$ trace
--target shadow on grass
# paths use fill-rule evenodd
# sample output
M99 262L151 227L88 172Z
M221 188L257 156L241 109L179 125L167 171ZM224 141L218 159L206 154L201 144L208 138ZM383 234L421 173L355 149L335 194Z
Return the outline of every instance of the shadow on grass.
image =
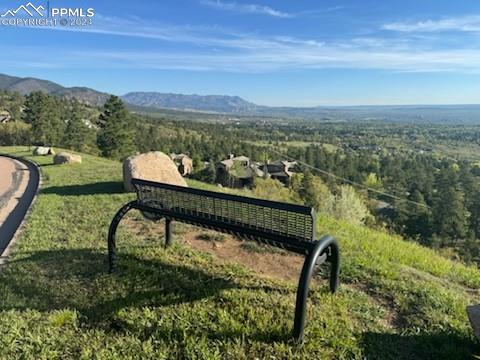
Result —
M471 359L474 354L479 352L478 344L476 345L473 340L470 340L463 335L452 332L445 332L433 334L405 335L367 332L363 336L363 343L365 359L393 359L446 359Z
M108 318L121 309L127 307L164 306L189 302L212 296L224 289L235 287L233 282L190 267L174 265L156 260L147 260L125 254L119 257L119 270L112 274L107 273L106 254L87 249L78 250L60 250L36 252L28 257L10 262L0 273L0 286L4 299L0 303L0 310L15 309L19 310L34 309L41 311L48 311L58 309L76 309L88 318L88 322L93 325Z
M148 260L124 253L118 257L118 270L112 274L108 273L106 254L92 249L39 251L23 258L11 261L0 273L0 311L33 309L43 312L65 309L76 310L81 314L85 325L115 332L128 331L130 325L122 322L116 315L119 310L129 308L160 307L191 302L217 296L222 290L242 287L231 280L214 275L194 267L176 265L159 260ZM213 330L203 334L213 339L248 338L261 342L290 341L290 328L277 332L265 328L246 336L243 332L231 331L217 332ZM165 331L165 337L180 339L184 334L173 328ZM163 330L156 329L157 333Z
M113 194L124 193L123 182L108 181L106 182L101 182L89 184L47 187L40 192L43 194L55 194L65 196L92 195L101 194Z

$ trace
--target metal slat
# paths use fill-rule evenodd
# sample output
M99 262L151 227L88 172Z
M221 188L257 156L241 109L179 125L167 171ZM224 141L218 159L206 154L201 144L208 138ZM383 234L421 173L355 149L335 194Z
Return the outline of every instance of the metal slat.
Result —
M305 241L314 241L315 230L314 211L310 208L292 204L282 203L208 191L181 187L177 186L134 179L132 183L137 191L139 204L150 207L150 212L155 212L155 210L170 211L172 216L179 215L185 215L191 217L190 221L194 223L198 220L205 220L218 222L219 227L238 226L251 229L259 236L264 236L270 238L274 235Z

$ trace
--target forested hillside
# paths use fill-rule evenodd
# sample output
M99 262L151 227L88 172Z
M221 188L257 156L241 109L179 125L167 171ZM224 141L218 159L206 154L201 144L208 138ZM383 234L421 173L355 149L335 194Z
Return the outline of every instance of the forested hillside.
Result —
M0 90L21 94L19 95L28 95L33 92L43 92L47 94L55 95L79 101L83 103L95 106L102 106L105 102L109 95L86 87L73 87L69 88L50 81L34 78L22 78L0 74Z
M365 224L370 227L386 229L465 261L478 263L480 251L480 163L476 155L480 149L480 126L461 127L446 125L364 124L317 123L297 121L240 122L236 121L180 121L130 113L123 102L117 97L111 97L102 108L92 107L76 101L35 91L26 97L5 91L0 96L0 108L12 113L12 120L0 126L0 144L7 145L31 144L66 147L70 149L120 160L138 151L156 150L187 154L193 159L194 171L192 177L207 182L216 183L215 163L226 158L229 154L244 155L259 163L285 159L297 161L296 173L286 186L275 183L269 186L290 199L313 206L319 211L335 217ZM358 204L349 213L347 202Z

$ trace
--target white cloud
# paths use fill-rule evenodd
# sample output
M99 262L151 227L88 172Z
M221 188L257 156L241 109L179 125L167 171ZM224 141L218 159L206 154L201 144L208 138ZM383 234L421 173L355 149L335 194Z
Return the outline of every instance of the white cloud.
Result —
M282 18L288 18L293 16L292 14L274 9L268 6L261 5L255 4L240 4L236 2L225 2L218 0L202 0L200 3L207 6L218 9L233 12L242 13L259 14Z
M470 16L464 16L444 18L437 20L428 20L413 22L395 22L383 25L383 29L387 30L403 32L443 32L447 31L470 32L480 32L480 15L472 15Z
M63 51L61 55L52 59L47 52L30 49L24 53L37 53L36 60L39 68L43 64L56 65L63 68L84 68L86 60L94 68L117 68L207 71L219 71L245 73L258 73L307 69L331 69L335 68L354 69L368 69L385 70L399 72L443 72L480 73L480 49L458 50L433 50L429 51L411 50L406 50L399 48L384 49L366 48L362 46L345 47L335 43L317 47L300 45L239 51L206 51L202 53L188 51L131 51L127 50L105 51L97 49L83 49L81 52L73 49ZM5 66L9 59L0 59L0 66ZM28 66L36 67L35 63Z
M99 67L107 67L116 66L130 68L177 69L202 71L263 72L332 68L377 69L393 71L422 72L444 71L470 73L480 73L480 47L474 42L447 47L433 34L418 36L414 34L391 38L377 36L359 37L341 40L327 40L286 36L265 35L242 33L215 26L179 26L141 21L137 19L127 19L109 18L99 16L94 27L88 28L41 28L71 31L75 31L78 36L93 34L143 38L166 44L161 51L121 50L108 52L85 48L82 53L66 50L62 58L38 58L38 63L56 62L61 66L82 67L86 63ZM2 59L0 64L4 64L8 60Z

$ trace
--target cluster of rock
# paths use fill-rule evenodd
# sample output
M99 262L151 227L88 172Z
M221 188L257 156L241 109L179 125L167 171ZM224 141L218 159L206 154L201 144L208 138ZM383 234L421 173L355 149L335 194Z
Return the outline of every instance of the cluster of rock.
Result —
M131 182L132 178L141 179L187 187L187 183L180 173L179 168L171 157L159 151L152 151L147 153L132 156L127 158L123 164L123 172L124 186L126 191L134 191ZM56 154L52 147L48 147L38 146L33 150L33 154L42 156L49 155L55 155L53 159L54 164L72 164L81 163L82 159L80 155L64 152ZM181 161L181 165L184 165L184 161ZM186 159L182 156L180 160ZM186 167L190 164L185 163Z
M81 163L82 159L80 155L70 153L66 152L61 152L57 155L52 147L37 146L33 151L33 155L40 156L55 155L53 159L54 164L70 164Z
M166 183L174 185L187 187L188 186L186 182L179 172L177 166L168 155L158 151L153 151L143 154L132 156L126 159L123 164L123 177L125 190L130 191L135 191L131 184L131 179L134 178Z

